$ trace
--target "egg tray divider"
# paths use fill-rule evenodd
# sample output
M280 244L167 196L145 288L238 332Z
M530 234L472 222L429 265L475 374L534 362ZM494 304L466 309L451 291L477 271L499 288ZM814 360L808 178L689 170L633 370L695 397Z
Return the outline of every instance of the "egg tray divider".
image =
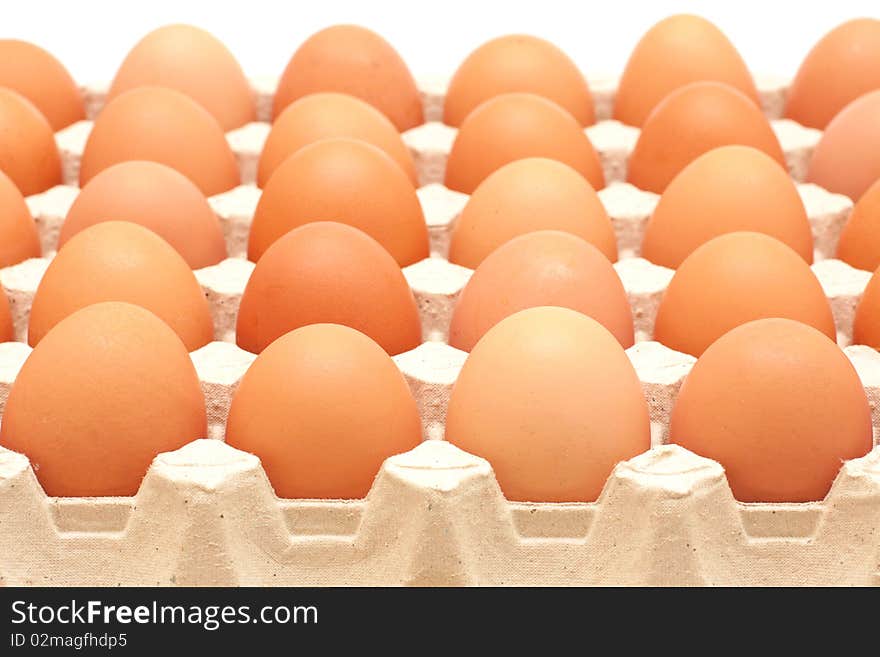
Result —
M659 447L616 466L597 502L561 504L513 503L504 500L488 463L442 441L430 441L385 461L364 501L278 500L257 458L214 440L197 440L176 451L157 456L134 498L50 498L43 493L25 457L0 448L0 582L9 585L827 585L879 585L880 577L880 448L844 465L824 503L743 505L734 501L720 465L673 445Z
M586 130L600 155L609 186L599 193L615 228L621 260L615 264L633 308L638 343L628 351L650 405L653 449L615 468L599 501L591 504L526 504L505 502L487 463L437 439L386 461L366 501L277 500L257 460L216 440L201 440L156 459L136 498L48 499L36 481L25 457L0 448L0 496L20 496L0 504L0 525L17 529L0 531L0 543L27 535L27 554L17 545L0 546L0 582L34 584L602 584L880 584L877 496L880 492L879 449L844 466L828 498L820 504L747 505L734 502L719 465L666 442L671 404L694 359L650 340L657 306L673 272L638 257L644 227L659 197L622 182L638 130L610 120L616 80L590 81L599 122ZM404 269L421 313L425 344L394 358L417 399L426 438L442 438L449 393L467 354L445 344L452 307L472 271L445 261L451 227L469 197L442 186L443 170L456 131L439 123L446 81L436 79L420 84L428 123L403 134L424 185L417 191L428 221L432 257ZM238 301L254 265L244 259L250 223L261 191L253 185L260 152L269 130L274 79L253 82L260 120L227 134L240 166L243 185L209 199L223 226L230 259L195 272L211 305L217 340L192 354L207 402L210 437L222 439L231 395L255 356L232 345ZM66 184L28 198L46 256L0 270L0 281L10 299L18 341L25 339L32 296L57 246L58 231L77 192L79 158L92 123L86 120L57 133ZM854 308L870 275L831 258L853 202L813 185L798 185L814 232L817 262L813 267L831 302L841 346L849 345ZM820 133L786 120L773 120L793 178L800 181ZM880 425L880 354L868 347L846 346L870 399L876 439ZM0 410L30 348L21 342L0 344ZM763 108L770 119L781 115L787 85L759 82ZM84 89L90 119L101 109L106 89Z

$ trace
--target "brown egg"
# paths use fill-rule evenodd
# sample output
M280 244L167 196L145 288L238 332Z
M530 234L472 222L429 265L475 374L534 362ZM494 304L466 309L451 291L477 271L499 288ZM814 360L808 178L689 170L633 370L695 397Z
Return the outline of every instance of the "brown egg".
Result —
M424 123L422 104L414 79L403 60L390 44L377 34L365 28L352 25L335 25L315 33L297 49L283 73L274 98L273 117L278 117L285 107L299 98L317 92L334 91L358 97L377 108L389 118L400 132Z
M815 274L799 255L779 240L757 232L733 232L711 239L689 255L677 270L662 298L657 314L653 338L672 349L699 357L715 340L735 327L753 320L770 317L781 317L799 321L814 327L832 339L836 339L836 328L829 303Z
M603 204L587 180L567 164L544 158L527 158L506 164L487 177L474 192L456 222L450 239L449 258L451 262L474 269L496 248L519 235L538 230L551 229L569 232L596 246L609 260L616 261L618 256L614 230Z
M241 300L237 323L237 342L240 347L258 354L277 338L294 329L315 323L335 323L351 327L364 333L393 355L415 348L421 341L421 325L414 299L400 268L380 244L366 234L348 225L332 222L308 223L289 232L271 246L260 259L248 282Z
M472 52L459 67L450 81L445 98L443 122L458 127L470 112L485 101L498 95L513 92L532 93L549 99L565 109L582 125L587 126L595 122L592 96L586 80L574 62L563 52L550 42L533 36L517 34L504 36L488 41Z
M49 496L134 496L153 458L160 453L174 450L207 434L205 403L196 372L183 344L169 327L149 311L127 303L110 302L92 305L75 312L57 325L27 358L10 391L0 430L0 445L28 456L39 481Z
M733 45L714 24L703 18L692 15L676 15L667 18L654 25L641 39L630 56L619 84L614 103L614 118L626 124L641 127L653 109L670 93L693 82L714 81L727 84L739 90L757 104L758 95L753 79L743 60Z
M54 131L58 131L78 121L85 119L84 103L80 90L63 64L47 51L34 44L14 39L0 39L0 87L7 87L19 93L33 103L46 118Z
M598 496L615 465L650 448L648 408L635 372L622 347L612 335L596 321L568 308L540 307L524 310L508 317L489 330L472 350L460 373L449 401L445 438L462 449L489 460L504 496L515 501L556 502L594 501Z
M608 259L594 246L571 234L559 231L543 230L516 237L495 250L480 264L457 300L450 327L449 345L468 352L486 332L503 319L521 310L537 306L558 306L570 308L595 319L611 332L624 348L632 347L634 340L633 319L627 296L622 283Z
M718 147L731 144L751 146L764 152L784 167L786 163L781 147L769 123L760 110L749 98L731 87L716 82L699 82L681 88L669 95L658 105L645 122L628 164L628 181L643 190L661 193L680 171L700 155Z
M61 160L56 144L52 128L46 119L33 104L15 91L0 87L0 170L7 175L18 188L22 195L28 196L42 192L61 183Z
M189 96L212 114L226 132L256 120L254 96L249 83L234 56L217 38L205 30L189 25L176 24L161 27L144 36L128 54L116 74L107 96L109 102L126 91L143 86L159 86L174 89Z
M824 36L806 56L788 93L785 111L785 116L809 127L824 129L834 116L848 104L862 95L880 87L880 19L862 18L848 21L838 26Z
M219 220L203 194L186 176L167 166L150 161L127 161L105 169L95 176L81 191L68 212L59 236L59 248L80 231L98 223L115 220L136 223L150 229L170 244L186 261L193 270L216 264L227 257L225 241Z
M239 384L231 403L226 432L226 442L234 447L256 454L260 459L277 495L282 498L365 498L384 460L392 455L410 450L421 442L421 424L416 404L400 371L383 349L365 335L351 328L334 324L316 324L296 329L275 340L257 357Z
M851 214L841 233L837 249L837 257L852 266L867 271L873 271L880 266L880 178L861 197L855 205Z
M213 340L213 325L208 304L195 277L184 260L172 247L153 232L137 224L119 221L108 221L89 227L72 238L51 262L36 291L30 314L28 342L35 347L54 326L80 308L103 301L123 301L141 306L154 313L174 330L190 352Z
M290 104L275 120L260 157L257 178L258 185L263 188L272 174L285 159L302 147L323 139L338 137L358 139L376 146L392 158L408 176L413 185L417 185L417 175L412 158L395 127L382 113L367 103L353 96L336 93L316 93L304 97Z
M248 258L255 263L273 243L293 228L315 221L338 221L362 230L375 239L395 258L399 266L410 265L429 256L427 227L421 205L411 182L396 163L379 148L358 140L341 138L323 140L300 149L283 162L268 181L256 209L249 236Z
M646 227L640 255L656 264L675 269L700 245L717 236L734 231L754 231L764 233L781 240L793 249L810 265L813 261L813 240L811 228L802 200L786 170L770 157L755 148L734 145L717 148L697 157L680 172L665 189Z
M492 172L513 161L530 157L544 157L560 161L574 168L597 190L605 186L604 176L599 158L581 126L569 113L551 101L533 94L521 93L510 93L497 96L483 103L469 114L458 132L447 161L444 183L449 189L471 194Z
M738 327L721 337L702 355L684 381L671 414L670 440L700 455L718 461L724 468L734 496L742 502L806 502L824 499L838 473L842 461L863 456L871 449L873 443L870 409L858 375L843 351L831 340L810 326L788 319L760 319Z
M880 350L880 278L875 270L856 308L853 327L853 344L870 346L875 349Z
M87 141L81 162L80 185L84 186L99 172L117 163L130 160L148 160L168 165L190 178L206 196L216 195L239 185L239 173L235 158L220 126L210 113L186 95L174 90L160 87L140 87L122 94L104 107Z
M833 192L844 194L857 201L873 183L880 178L880 100L880 89L862 96L845 107L827 126L813 153L807 172L807 180Z
M28 259L41 256L41 250L35 223L28 207L21 193L10 178L0 171L0 268L16 264Z
M10 342L15 339L13 322L12 321L11 310L9 304L9 300L4 292L0 296L0 342Z

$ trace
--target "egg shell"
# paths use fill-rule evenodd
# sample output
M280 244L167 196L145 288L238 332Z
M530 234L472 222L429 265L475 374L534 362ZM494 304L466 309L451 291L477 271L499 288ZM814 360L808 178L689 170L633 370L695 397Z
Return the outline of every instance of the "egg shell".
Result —
M219 221L204 195L194 183L173 168L154 162L133 160L114 165L100 172L82 189L70 208L59 233L58 244L60 249L72 237L84 229L101 222L115 220L135 223L150 229L171 245L186 261L193 270L216 264L226 258L226 245Z
M391 157L408 176L414 186L417 182L416 170L411 156L394 124L377 109L356 97L338 93L315 93L301 98L288 105L274 122L259 159L257 185L263 188L273 173L287 157L307 145L323 139L338 137L354 138L374 145Z
M82 188L97 174L112 165L131 160L148 160L168 165L190 178L207 197L232 189L239 184L239 173L235 159L220 125L210 113L189 97L175 90L159 87L139 87L121 94L107 105L102 111L89 135L81 160L79 181Z
M857 306L853 321L853 345L867 345L880 351L880 278L875 270L863 292Z
M512 314L489 330L472 350L459 375L452 392L447 413L446 439L464 450L488 460L504 495L514 501L571 502L596 500L616 463L648 450L650 443L648 408L635 372L618 340L596 321L568 308L538 307Z
M874 271L880 264L880 178L861 197L855 205L849 218L841 233L837 249L837 257L852 266L865 271Z
M654 329L654 339L674 350L698 356L717 339L735 327L753 320L769 317L782 317L803 322L821 331L832 340L836 339L836 329L830 305L816 276L800 256L779 240L757 232L733 232L714 238L700 246L687 257L672 277L659 306Z
M10 266L31 258L39 257L41 253L39 239L36 226L23 196L12 180L0 170L0 268Z
M35 106L23 96L10 89L0 87L0 171L6 174L18 188L24 197L42 192L61 183L61 161L51 125Z
M543 157L560 161L572 167L584 176L595 190L605 187L604 175L598 155L578 122L566 111L551 101L533 94L521 93L510 93L497 96L483 103L469 114L457 134L448 157L445 173L445 185L452 190L470 194L492 173L504 165L517 160L532 157Z
M348 225L332 222L316 222L304 225L287 233L266 250L250 277L240 302L236 333L237 345L248 351L259 353L281 335L305 325L319 323L337 323L359 330L380 344L391 356L413 348L421 343L421 325L414 299L399 266L383 247L368 235Z
M315 33L301 45L293 55L282 75L275 94L273 109L273 119L278 117L285 107L299 98L317 92L334 91L358 97L372 105L386 115L401 132L422 124L424 120L421 99L413 77L403 60L390 44L377 34L365 28L353 25L335 25Z
M256 263L272 244L290 230L312 221L335 221L348 224L366 232L390 252L400 266L406 266L429 256L427 227L421 206L410 180L393 160L379 148L358 140L340 138L323 140L302 148L287 158L276 170L267 183L255 211L248 243L248 258Z
M45 492L51 496L134 496L151 461L158 453L174 450L195 439L206 436L207 427L204 400L196 373L183 343L167 325L149 311L127 303L110 302L92 305L73 313L48 333L27 359L12 386L0 429L0 445L27 455Z
M527 158L506 164L488 176L476 189L455 221L449 245L449 258L451 262L474 269L494 250L514 237L537 230L548 229L562 230L578 236L594 245L611 261L617 260L617 246L613 227L604 206L589 182L575 170L564 163L544 158Z
M772 318L753 321L740 326L721 337L703 353L683 383L671 415L670 440L704 457L718 461L724 468L734 497L743 502L806 502L824 499L845 460L860 457L870 451L873 444L870 409L862 384L851 362L836 344L814 328L789 319Z
M860 18L845 22L827 33L809 52L800 67L788 93L785 109L785 116L807 126L822 130L848 104L864 94L880 88L880 20L872 18Z
M12 342L15 338L15 331L8 296L4 293L0 295L0 343Z
M749 70L734 46L714 24L703 18L691 15L675 15L658 22L641 38L631 54L619 83L614 102L613 118L626 124L641 127L654 108L672 92L693 82L714 81L727 84L737 89L757 104L758 93Z
M65 67L50 53L34 44L14 39L0 39L0 86L14 90L29 100L49 122L53 131L57 131L85 118L85 110L82 96L78 87Z
M226 132L256 120L255 100L249 84L240 66L230 51L212 34L195 26L176 24L161 27L144 36L126 56L115 76L107 95L108 102L129 90L144 86L160 86L177 90L192 98L213 115Z
M778 140L764 115L751 99L732 87L716 82L697 82L677 89L661 101L651 113L645 122L628 164L628 182L644 190L661 193L675 176L698 156L720 146L735 144L756 147L785 167L785 159Z
M232 399L226 433L227 444L258 455L277 495L283 498L362 498L366 495L384 460L394 454L410 450L421 442L421 426L416 404L401 373L382 348L359 331L335 324L316 324L291 331L270 344L256 359L245 374Z
M595 124L593 101L586 79L573 61L554 44L534 36L517 34L504 36L486 42L471 53L458 68L449 83L443 108L443 122L452 126L460 126L468 114L485 101L497 95L513 92L532 93L549 99L565 109L583 126Z
M546 230L521 235L509 241L494 251L481 263L460 294L451 320L449 345L469 352L481 337L502 319L527 308L538 306L557 306L570 308L595 319L611 332L624 348L631 347L634 341L633 317L623 285L607 258L594 246L569 233Z
M717 236L734 231L754 231L764 233L781 240L796 251L810 265L813 261L813 236L805 207L798 190L784 168L763 152L747 146L732 145L716 148L694 159L667 186L647 223L641 247L641 255L655 264L675 269L700 245Z
M174 330L190 351L205 345L213 339L213 327L209 306L195 277L183 258L166 242L147 228L130 222L108 221L89 227L72 238L50 263L34 295L28 330L28 343L36 347L52 327L79 309L98 302L117 301L139 305L154 313Z
M835 116L827 126L813 153L807 172L807 181L814 183L830 191L843 194L857 201L880 176L880 89L864 95L849 104Z

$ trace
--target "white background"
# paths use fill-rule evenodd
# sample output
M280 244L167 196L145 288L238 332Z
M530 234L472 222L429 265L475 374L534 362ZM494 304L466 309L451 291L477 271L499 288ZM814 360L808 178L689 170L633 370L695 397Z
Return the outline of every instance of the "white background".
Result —
M739 49L754 73L792 76L809 48L827 31L846 19L861 16L880 17L880 0L808 0L799 2L765 0L659 1L608 0L604 2L548 0L519 1L441 0L426 3L401 0L235 0L139 0L135 2L116 0L5 0L1 1L0 36L31 40L56 54L79 82L109 81L125 54L143 34L168 22L189 22L213 32L234 52L248 75L279 75L296 47L308 36L322 27L341 22L359 23L378 31L396 47L415 74L451 74L467 53L490 37L513 32L531 33L553 41L575 59L586 74L619 73L638 38L653 23L671 13L698 13L718 24Z

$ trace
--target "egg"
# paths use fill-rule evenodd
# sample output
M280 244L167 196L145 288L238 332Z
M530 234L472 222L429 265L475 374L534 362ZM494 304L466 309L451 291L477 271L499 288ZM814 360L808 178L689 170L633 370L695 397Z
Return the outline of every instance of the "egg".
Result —
M134 496L153 458L159 453L175 450L192 440L206 437L207 425L204 399L196 372L183 344L169 327L149 311L127 303L109 302L87 306L61 321L29 355L11 388L0 428L0 445L26 455L48 496Z
M14 329L9 301L5 293L0 294L0 342L12 342L15 338Z
M809 127L824 129L834 116L848 104L867 92L880 88L880 20L872 18L861 18L848 21L836 27L822 38L807 55L800 67L788 93L784 116Z
M42 192L61 183L61 161L51 125L33 104L21 95L10 89L0 88L0 171L6 174L18 188L22 195L29 196Z
M449 258L451 262L474 269L495 249L517 236L537 230L552 229L565 231L578 236L597 247L609 260L616 261L618 255L614 230L604 206L588 181L570 166L557 161L544 158L527 158L506 164L488 176L473 193L455 223L450 237Z
M114 165L100 172L81 190L68 212L59 234L59 249L70 239L84 229L101 222L115 220L136 223L153 231L171 245L184 259L193 270L216 264L226 258L227 254L223 232L216 215L199 188L181 173L167 166L154 162L133 160Z
M106 105L96 121L87 141L82 157L80 169L80 186L84 186L98 173L115 164L130 160L148 160L168 165L190 178L207 197L232 189L239 184L239 173L235 158L220 125L209 112L183 93L162 87L139 87L122 94Z
M598 155L577 120L565 110L551 101L533 94L523 93L510 93L496 96L480 105L468 115L457 134L446 164L445 185L450 189L470 194L494 171L513 161L530 157L544 157L560 161L574 168L597 190L605 186L604 176Z
M643 190L661 193L676 175L698 156L720 146L736 144L754 147L764 152L784 167L786 163L779 142L769 123L759 108L746 96L732 87L717 82L697 82L675 90L657 105L645 122L628 164L628 181Z
M880 351L880 278L875 271L864 290L856 308L853 325L853 344L869 346Z
M673 350L699 356L717 339L735 327L753 320L769 317L781 317L799 321L814 327L832 339L836 339L836 329L830 306L819 281L810 268L796 252L775 238L756 232L733 232L713 238L700 246L687 257L675 273L659 304L653 338Z
M334 91L358 97L372 105L386 115L401 132L424 123L422 103L414 78L403 60L390 44L377 34L365 28L353 25L335 25L315 33L297 49L283 72L274 98L273 117L277 118L288 105L299 98L317 92Z
M268 248L256 265L242 296L237 320L236 341L241 348L258 354L277 338L294 329L315 323L337 323L359 330L374 340L390 354L395 355L414 348L421 343L421 324L415 301L400 268L389 253L370 236L348 225L332 222L317 222L306 224L287 233Z
M50 263L34 295L28 330L28 343L36 347L52 327L80 308L103 301L121 301L141 306L154 313L174 330L190 351L202 347L213 339L213 325L208 304L195 277L184 260L172 247L153 232L137 224L119 221L107 221L87 228L71 238Z
M844 460L861 457L871 449L873 443L870 408L863 388L853 365L838 346L820 331L792 319L771 318L753 321L727 332L706 350L685 379L671 413L670 440L695 453L721 463L734 496L742 502L809 502L825 498Z
M806 179L830 191L846 195L855 201L859 199L876 180L880 179L880 105L880 89L860 97L848 105L830 121L814 150L808 167Z
M389 156L378 148L359 140L339 138L323 140L299 149L278 167L267 183L255 211L248 242L248 258L256 263L275 241L292 229L312 221L335 221L348 224L366 232L390 252L400 266L410 265L429 256L427 227L421 205L409 178Z
M0 268L7 267L41 255L41 250L35 223L23 196L10 178L0 171Z
M286 158L304 146L323 139L338 137L358 139L376 146L392 158L406 174L414 186L418 183L414 162L398 131L388 118L372 106L353 96L337 93L316 93L303 97L287 106L274 122L259 159L257 182L263 188L272 174Z
M557 306L570 308L598 320L626 349L634 343L633 319L627 296L622 283L608 259L595 247L576 236L562 231L542 230L515 237L491 253L478 267L459 296L452 316L449 335L449 345L469 352L481 337L501 320L523 309L538 306Z
M552 43L534 36L517 34L504 36L486 42L471 53L458 68L450 81L445 98L443 120L448 125L459 127L470 112L488 99L501 94L513 92L528 92L550 99L568 111L583 126L595 123L593 101L586 79L572 60Z
M619 83L614 103L614 118L626 124L641 127L653 109L670 93L693 82L714 81L729 85L737 89L757 104L758 95L754 81L742 58L733 45L715 25L706 19L692 15L675 15L658 22L642 37L631 54Z
M0 87L6 87L19 93L33 103L48 121L54 132L86 118L82 94L67 69L50 53L34 44L14 39L0 39Z
M454 386L449 403L446 426L446 439L460 448L490 461L503 494L510 500L540 502L580 502L596 500L615 464L646 451L650 445L648 409L637 375L619 342L597 321L568 308L537 307L521 311L506 318L489 330L471 351Z
M810 265L813 261L813 240L811 227L803 203L795 185L785 169L765 153L750 147L734 145L719 147L699 156L686 166L667 186L646 226L640 255L656 264L676 269L698 246L719 235L737 231L757 231L779 239L793 249Z
M837 248L836 257L856 268L872 272L880 266L880 178L861 197L855 205L849 218L841 233Z
M226 431L226 443L258 456L277 495L282 498L364 498L384 460L392 455L410 450L421 442L421 424L416 404L399 369L381 347L359 331L335 324L316 324L292 330L274 341L257 357L242 379L231 402Z
M208 32L190 25L175 24L161 27L144 36L126 56L115 76L106 99L110 101L127 91L144 86L162 86L182 92L197 102L215 117L225 132L256 120L254 96L249 83L234 56L218 39Z

